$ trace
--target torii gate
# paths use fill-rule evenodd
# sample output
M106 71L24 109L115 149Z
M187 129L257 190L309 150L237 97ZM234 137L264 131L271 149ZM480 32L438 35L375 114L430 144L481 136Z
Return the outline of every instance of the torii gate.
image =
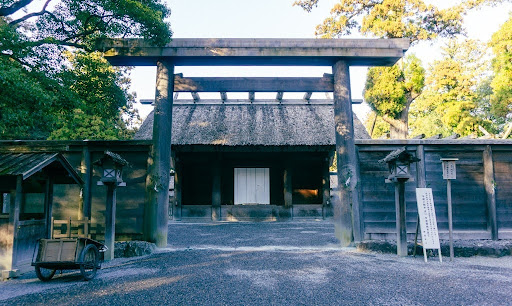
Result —
M358 174L358 164L354 140L353 118L350 91L349 66L391 66L404 55L409 46L408 39L173 39L171 43L164 47L155 47L140 39L116 39L99 41L97 48L101 50L112 65L125 66L157 66L156 92L153 134L153 143L151 154L152 162L147 180L150 192L148 204L145 213L145 236L148 241L154 242L160 247L167 246L169 184L171 153L172 109L174 92L192 92L194 99L199 99L197 92L220 92L224 100L226 92L249 92L249 99L254 99L254 92L278 92L278 98L285 92L306 92L305 100L310 98L312 92L333 92L337 161L338 186L333 201L336 235L344 247L362 239L362 232L359 213L360 201L357 190ZM174 75L174 66L332 66L333 75L320 78L182 78Z

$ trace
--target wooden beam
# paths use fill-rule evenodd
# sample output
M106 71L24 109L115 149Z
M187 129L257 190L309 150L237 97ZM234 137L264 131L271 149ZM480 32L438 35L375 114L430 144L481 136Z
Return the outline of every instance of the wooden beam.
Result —
M329 92L333 91L333 78L329 76L319 78L311 77L244 77L197 77L185 78L175 74L174 88L175 92L266 92Z
M356 168L357 159L354 141L354 136L353 117L351 101L350 88L349 66L346 61L340 60L333 65L334 83L334 112L335 134L337 158L337 166L338 186L333 201L335 233L342 246L348 246L352 244L354 239L353 234L352 205L352 200L351 195L354 191L357 183Z
M277 92L276 96L276 100L278 101L282 101L283 97L283 93L284 94L282 91L278 91L280 92Z
M306 92L303 98L304 100L309 101L312 95L312 92Z
M149 41L141 39L105 39L97 41L96 49L104 52L104 56L114 65L134 66L141 65L154 65L160 57L174 58L176 65L193 66L210 66L214 65L229 66L268 65L279 66L295 66L299 65L310 66L331 66L341 57L351 65L372 66L390 66L403 56L410 44L408 39L270 39L266 38L254 39L224 38L226 39L213 38L203 39L175 38L167 46L161 47L153 46Z
M416 174L416 178L417 188L425 188L427 187L426 178L426 170L425 157L424 146L422 145L418 145L416 149L416 157L421 160L419 160L416 164L417 169Z
M198 93L196 92L191 92L192 97L194 101L194 102L198 102L200 101L200 97Z
M223 102L227 101L227 93L225 91L221 91L220 94L221 99Z
M498 240L497 212L496 205L496 194L495 179L492 152L491 146L487 145L483 153L484 175L484 185L486 194L486 198L488 215L487 221L488 229L491 234L491 238L494 240Z

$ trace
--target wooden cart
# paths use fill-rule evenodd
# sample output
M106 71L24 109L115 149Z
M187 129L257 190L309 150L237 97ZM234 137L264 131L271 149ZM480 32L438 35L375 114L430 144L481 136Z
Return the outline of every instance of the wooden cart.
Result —
M57 270L68 270L79 269L84 279L88 281L94 278L97 272L101 267L101 263L100 252L104 252L107 248L104 244L89 238L89 220L52 220L52 239L40 239L35 247L32 264L35 268L36 274L41 281L47 281L51 280ZM54 224L67 225L64 234L60 233L54 234ZM72 224L78 224L76 227L76 233L73 232Z

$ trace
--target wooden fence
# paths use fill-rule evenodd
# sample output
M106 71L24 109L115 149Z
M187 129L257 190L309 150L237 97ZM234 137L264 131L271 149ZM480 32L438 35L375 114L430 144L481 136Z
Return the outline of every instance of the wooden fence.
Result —
M388 174L387 165L377 162L390 152L404 146L422 160L411 167L415 180L406 184L407 233L411 235L415 234L417 215L415 187L427 187L433 189L438 225L441 237L446 236L448 227L446 182L443 178L440 158L458 158L457 167L457 179L452 181L453 218L455 239L512 239L512 141L496 140L360 140L356 142L360 166L359 190L361 219L358 225L363 235L363 239L396 239L395 219L394 188L393 184L385 184L384 179Z

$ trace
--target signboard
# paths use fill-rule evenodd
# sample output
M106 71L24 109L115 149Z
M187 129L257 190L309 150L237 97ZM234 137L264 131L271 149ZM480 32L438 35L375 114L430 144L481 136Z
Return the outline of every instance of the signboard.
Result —
M443 175L443 179L456 179L456 164L457 158L442 158L441 161L442 161Z
M416 194L419 217L420 221L422 241L424 249L440 249L440 245L435 210L433 196L431 188L416 188Z

